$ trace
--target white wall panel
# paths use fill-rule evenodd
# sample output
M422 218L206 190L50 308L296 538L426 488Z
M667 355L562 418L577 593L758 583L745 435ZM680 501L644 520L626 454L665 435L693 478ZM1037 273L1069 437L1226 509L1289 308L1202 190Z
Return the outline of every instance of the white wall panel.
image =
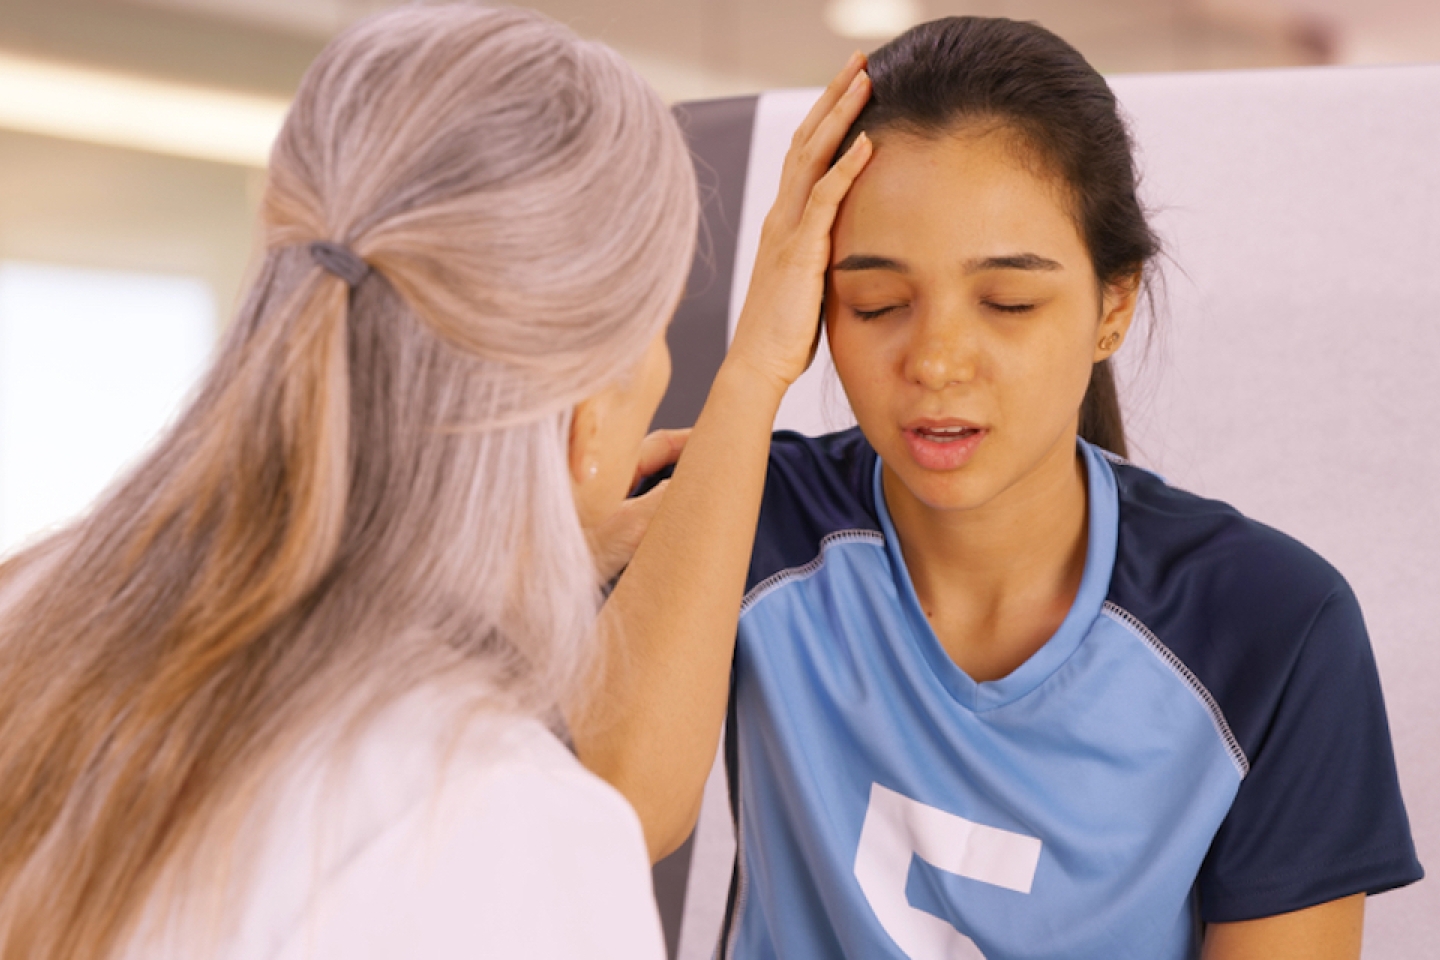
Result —
M1220 73L1118 78L1113 85L1133 118L1145 177L1144 195L1168 246L1167 294L1148 356L1128 343L1123 391L1137 460L1156 468L1177 485L1224 500L1309 544L1337 566L1353 584L1367 617L1387 697L1403 786L1422 861L1432 873L1440 868L1440 460L1440 209L1440 66ZM1433 879L1370 901L1365 956L1377 958L1427 957L1440 939L1440 890Z
M216 327L214 302L208 285L196 279L10 262L0 264L0 554L82 511L151 441L176 412L208 359Z

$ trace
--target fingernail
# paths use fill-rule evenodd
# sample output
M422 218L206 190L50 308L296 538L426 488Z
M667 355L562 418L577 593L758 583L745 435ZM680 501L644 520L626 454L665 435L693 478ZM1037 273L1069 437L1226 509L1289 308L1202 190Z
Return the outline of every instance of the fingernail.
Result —
M854 92L860 90L869 79L867 74L861 70L852 80L847 92Z
M864 56L862 52L857 50L851 54L846 63L845 68L848 69L855 67L862 62Z

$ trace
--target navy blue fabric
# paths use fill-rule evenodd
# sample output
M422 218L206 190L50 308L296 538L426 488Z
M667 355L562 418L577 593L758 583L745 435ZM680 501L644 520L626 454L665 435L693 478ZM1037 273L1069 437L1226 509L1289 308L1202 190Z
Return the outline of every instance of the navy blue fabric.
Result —
M1424 874L1416 858L1400 791L1375 661L1358 603L1344 578L1322 558L1290 537L1242 516L1231 507L1171 488L1152 473L1132 466L1115 466L1121 506L1118 550L1109 599L1145 624L1194 673L1214 697L1251 766L1198 878L1202 917L1208 922L1243 920L1289 911L1360 891L1375 893L1418 879Z
M1234 751L1248 769L1195 878L1194 898L1204 922L1223 922L1279 914L1359 892L1376 893L1422 877L1400 794L1377 672L1357 602L1343 578L1325 561L1291 538L1242 516L1234 508L1174 489L1140 467L1114 464L1118 509L1117 553L1106 599L1107 616L1133 620L1131 627L1154 636L1157 655L1174 654L1180 672L1192 674L1197 696L1213 700L1217 731L1234 738ZM842 531L883 531L875 496L876 455L857 429L814 439L779 432L774 439L746 596L778 573L804 567L819 558L825 536ZM734 740L739 724L734 699L726 749L734 803L745 773ZM737 660L737 677L757 666Z
M808 563L819 554L822 537L839 530L881 530L871 484L876 454L857 428L813 439L784 430L774 435L757 535L745 592L776 573ZM804 511L790 509L790 504L805 503Z

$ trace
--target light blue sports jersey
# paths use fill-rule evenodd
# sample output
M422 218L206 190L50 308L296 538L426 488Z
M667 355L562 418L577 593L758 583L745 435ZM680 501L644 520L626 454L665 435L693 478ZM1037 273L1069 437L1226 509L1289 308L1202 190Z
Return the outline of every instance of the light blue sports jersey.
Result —
M916 598L883 500L878 460L856 431L816 440L778 434L738 641L728 746L741 849L722 956L739 960L1121 958L1175 960L1197 956L1203 921L1267 915L1362 890L1375 891L1418 879L1368 643L1344 580L1305 548L1223 507L1173 490L1138 468L1117 466L1083 442L1090 510L1085 571L1074 605L1055 636L1011 675L976 684L944 653ZM1303 769L1319 753L1349 765L1336 785ZM1300 746L1267 745L1301 727ZM1253 763L1261 787L1248 792Z

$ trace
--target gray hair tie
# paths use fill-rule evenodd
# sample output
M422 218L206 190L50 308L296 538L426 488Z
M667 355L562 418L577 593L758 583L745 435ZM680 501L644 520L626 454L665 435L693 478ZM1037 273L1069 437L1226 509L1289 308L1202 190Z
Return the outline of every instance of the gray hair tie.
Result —
M316 263L324 269L343 280L353 289L367 276L371 269L369 265L346 245L325 241L314 241L309 246L309 250Z

